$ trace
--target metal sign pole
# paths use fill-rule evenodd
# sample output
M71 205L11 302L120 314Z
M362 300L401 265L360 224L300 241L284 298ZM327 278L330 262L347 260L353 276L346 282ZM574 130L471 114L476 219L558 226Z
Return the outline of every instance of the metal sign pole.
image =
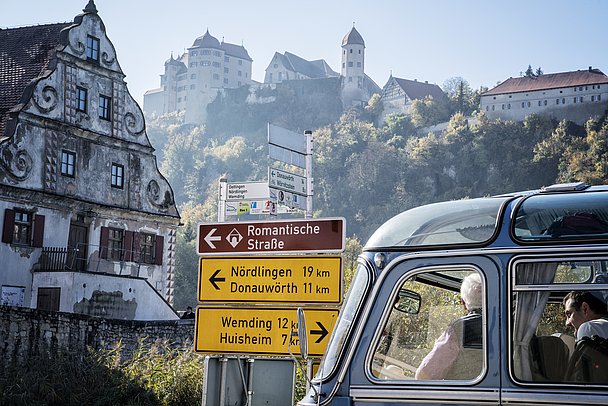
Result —
M223 178L219 180L218 208L218 222L225 222L226 210L227 187L227 179Z
M312 162L313 142L312 131L308 130L305 131L306 145L306 163L305 174L307 182L306 210L305 214L305 218L313 218L313 189L312 166Z

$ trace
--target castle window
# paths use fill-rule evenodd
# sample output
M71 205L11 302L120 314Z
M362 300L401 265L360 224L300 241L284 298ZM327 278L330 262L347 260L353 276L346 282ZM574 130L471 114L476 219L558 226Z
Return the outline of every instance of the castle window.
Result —
M358 53L361 54L361 50L359 50Z
M489 111L489 106L486 106L486 111Z
M539 99L538 104L539 108L541 106L541 102Z
M345 68L345 63L342 63L342 68Z
M191 79L196 79L196 74L191 74Z
M593 95L592 94L591 99L592 102L595 101L595 96Z
M352 82L352 77L349 76L348 78L348 82Z
M209 61L202 61L201 65L207 67L205 66L210 66L211 64L211 62Z
M224 57L224 62L230 62L230 58L227 56Z
M87 108L87 89L79 87L77 87L76 90L76 110L81 112L85 112L86 114Z
M573 100L574 103L577 103L577 97L574 97Z
M506 109L505 108L505 104L502 104L502 110Z
M349 51L349 53L353 54L351 53L353 53L353 49L351 48Z
M220 79L219 74L213 74L213 78L214 80L218 80Z
M547 106L547 102L548 104L547 100L544 100L544 106Z
M239 77L242 76L242 70L241 72L239 69L238 74Z
M86 56L88 60L99 61L99 55L100 41L99 39L89 35L87 37Z
M190 89L192 90L195 89L195 84L191 84L193 85L190 85Z
M579 99L579 102L582 103L583 103L583 99L585 99L581 96Z
M556 105L559 105L559 99L560 98L556 99Z
M495 105L492 105L492 111L495 111Z
M99 117L102 119L106 120L110 120L111 118L111 110L112 100L110 97L103 95L99 95Z
M601 95L599 95L598 94L597 99L598 102L601 101Z
M530 101L527 102L527 107L530 107L531 105Z
M228 74L229 72L229 68L225 67L224 68L224 73Z
M510 111L511 107L511 105L509 102L508 104L508 108Z
M219 57L221 57L221 52L219 51L213 51L213 55Z
M348 66L351 67L353 67L353 62L348 62Z
M191 56L197 56L198 52L196 51L192 51L191 54Z
M218 68L222 66L221 65L219 62L214 62L212 63L213 67L214 67Z
M71 177L75 177L75 161L76 155L74 152L63 150L61 154L61 175Z
M209 50L202 50L201 54L204 55L210 55L211 53L211 51Z
M112 163L111 170L111 186L114 188L118 188L122 189L124 186L124 166L116 163Z
M562 98L562 104L566 104L565 99L566 98Z
M357 62L357 67L361 68L359 67L361 67L361 62Z
M579 91L582 91L583 89L583 88L581 85L579 88Z
M228 84L228 79L226 78L224 78L223 82L225 83L223 84Z
M242 65L242 60L238 60L238 65Z
M522 102L521 105L522 108L525 108L525 102Z

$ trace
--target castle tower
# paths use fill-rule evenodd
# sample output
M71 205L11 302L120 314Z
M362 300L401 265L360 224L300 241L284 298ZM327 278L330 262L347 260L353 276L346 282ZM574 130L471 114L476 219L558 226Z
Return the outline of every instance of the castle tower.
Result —
M341 74L343 78L343 87L342 94L345 105L349 105L353 103L357 103L363 100L363 93L365 77L364 70L365 48L365 43L361 35L355 28L354 23L352 28L344 37L342 41Z

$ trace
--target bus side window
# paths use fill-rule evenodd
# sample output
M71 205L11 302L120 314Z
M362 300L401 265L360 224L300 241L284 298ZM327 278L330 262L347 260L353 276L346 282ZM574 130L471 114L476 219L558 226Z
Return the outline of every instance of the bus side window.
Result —
M485 289L483 279L478 271L469 269L457 270L424 272L404 281L397 292L411 292L421 299L418 313L404 311L397 305L399 301L398 293L392 296L393 305L390 309L390 313L374 352L372 372L376 378L388 380L416 379L421 380L473 380L482 373L484 361L483 306L485 295Z

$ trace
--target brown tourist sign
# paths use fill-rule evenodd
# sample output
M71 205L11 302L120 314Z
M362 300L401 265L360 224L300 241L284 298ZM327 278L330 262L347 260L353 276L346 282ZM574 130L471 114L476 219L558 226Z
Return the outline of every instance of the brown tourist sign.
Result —
M198 254L205 256L240 254L283 253L336 253L344 251L345 243L345 218L325 218L323 219L306 219L271 221L204 223L199 225L198 242Z

